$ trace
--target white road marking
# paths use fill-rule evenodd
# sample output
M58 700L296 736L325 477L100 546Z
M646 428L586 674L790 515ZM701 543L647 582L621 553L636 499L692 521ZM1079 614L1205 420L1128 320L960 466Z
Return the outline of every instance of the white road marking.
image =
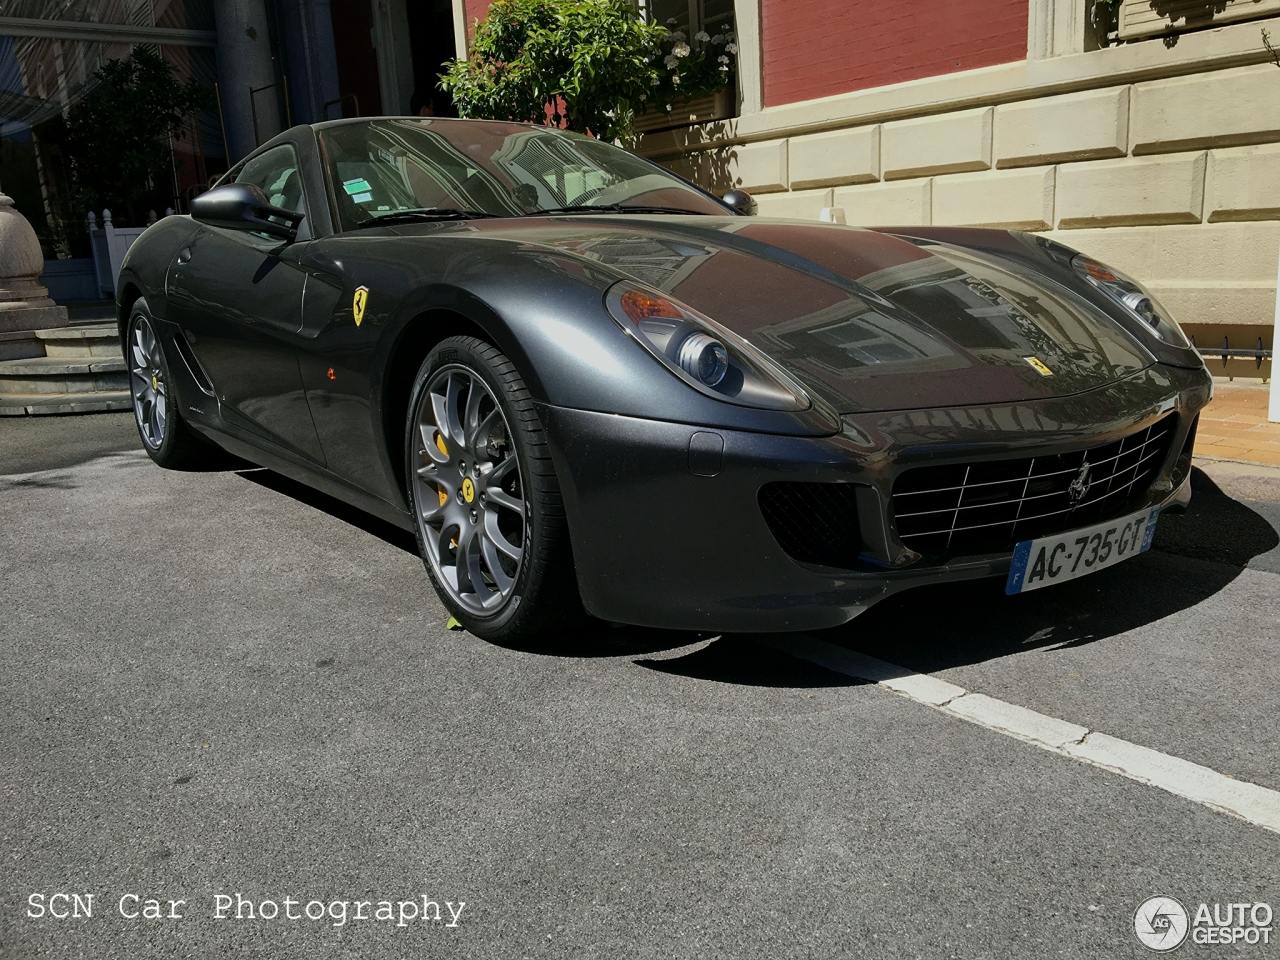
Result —
M959 686L801 634L752 636L753 641L834 671L871 682L952 716L1012 737L1057 754L1100 767L1280 834L1280 792L1230 777L1203 766L978 693L972 693Z

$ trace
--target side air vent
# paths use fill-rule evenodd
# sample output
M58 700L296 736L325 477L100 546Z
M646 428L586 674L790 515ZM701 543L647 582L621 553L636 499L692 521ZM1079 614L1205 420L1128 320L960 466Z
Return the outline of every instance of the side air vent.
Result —
M174 340L177 350L187 369L201 391L210 397L214 397L215 393L211 380L200 364L182 331L178 330L174 335Z
M1198 414L1193 422L1182 449L1173 467L1171 478L1172 487L1175 491L1181 486L1190 472L1192 465L1193 452L1198 424Z
M777 542L790 557L799 561L848 569L856 566L861 548L855 485L848 483L800 482L785 481L765 484L759 491L758 499L763 516Z

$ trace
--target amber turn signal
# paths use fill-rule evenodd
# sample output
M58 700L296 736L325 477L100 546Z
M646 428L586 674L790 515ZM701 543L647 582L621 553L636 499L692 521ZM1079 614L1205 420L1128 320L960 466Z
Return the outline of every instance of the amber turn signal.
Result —
M620 298L620 307L632 321L638 324L643 320L656 318L681 319L682 315L676 305L664 298L654 296L642 290L633 288L623 293Z

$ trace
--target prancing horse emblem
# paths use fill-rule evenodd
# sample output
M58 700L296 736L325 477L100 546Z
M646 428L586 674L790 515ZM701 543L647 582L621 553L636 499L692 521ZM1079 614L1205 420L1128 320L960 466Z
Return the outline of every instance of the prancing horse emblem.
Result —
M1091 485L1089 480L1090 464L1086 461L1081 466L1076 476L1069 486L1067 491L1072 507L1076 506L1086 495Z
M369 292L367 287L362 285L356 288L354 292L352 308L354 322L358 328L361 324L365 311Z

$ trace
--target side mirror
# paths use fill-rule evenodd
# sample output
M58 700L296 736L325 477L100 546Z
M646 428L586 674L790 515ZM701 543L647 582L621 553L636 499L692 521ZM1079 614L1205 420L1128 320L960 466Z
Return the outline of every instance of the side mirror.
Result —
M745 190L731 189L722 196L722 202L734 209L739 214L745 216L756 216L758 207L755 200Z
M193 219L209 225L261 233L291 242L296 239L298 226L304 218L303 214L270 204L258 186L233 183L214 188L195 198L190 205Z

